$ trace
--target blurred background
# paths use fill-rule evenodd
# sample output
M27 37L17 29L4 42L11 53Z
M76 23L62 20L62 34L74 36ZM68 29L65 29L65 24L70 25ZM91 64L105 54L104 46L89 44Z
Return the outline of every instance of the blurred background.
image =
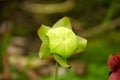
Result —
M54 62L56 62L52 59L53 58L40 61L38 54L41 43L41 41L38 37L37 32L38 28L43 24L50 26L52 26L56 21L65 16L69 17L71 20L72 25L74 32L78 35L87 39L88 43L87 47L85 51L79 54L72 56L68 59L70 64L71 64L73 68L67 69L60 67L59 70L59 80L108 80L109 75L109 71L106 63L109 55L114 53L120 51L120 0L0 0L0 80L53 80L54 74Z

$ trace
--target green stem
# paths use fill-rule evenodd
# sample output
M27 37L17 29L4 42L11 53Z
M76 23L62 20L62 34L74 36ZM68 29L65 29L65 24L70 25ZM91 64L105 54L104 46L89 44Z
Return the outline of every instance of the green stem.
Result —
M57 62L56 61L55 73L55 79L53 80L58 80L58 67L59 67Z

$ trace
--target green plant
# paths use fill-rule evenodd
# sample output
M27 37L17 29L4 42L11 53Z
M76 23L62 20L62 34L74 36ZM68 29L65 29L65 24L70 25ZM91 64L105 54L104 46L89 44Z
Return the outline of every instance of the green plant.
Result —
M52 55L53 55L53 56L56 61L56 65L55 80L59 79L58 78L58 64L59 64L64 67L69 67L71 66L67 64L67 58L68 58L72 55L74 54L72 53L78 53L84 50L86 46L87 42L87 40L83 38L76 36L74 32L72 31L71 22L70 24L70 19L67 17L63 17L63 18L59 20L59 21L54 24L52 28L48 26L44 25L40 25L42 26L38 29L38 34L43 43L42 43L39 54L41 60L42 59L48 57Z

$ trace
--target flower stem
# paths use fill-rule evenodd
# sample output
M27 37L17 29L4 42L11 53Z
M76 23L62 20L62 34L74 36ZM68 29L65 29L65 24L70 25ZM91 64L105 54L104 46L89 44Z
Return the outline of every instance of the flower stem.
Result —
M56 61L55 73L55 79L53 80L58 80L58 67L59 67L57 62Z

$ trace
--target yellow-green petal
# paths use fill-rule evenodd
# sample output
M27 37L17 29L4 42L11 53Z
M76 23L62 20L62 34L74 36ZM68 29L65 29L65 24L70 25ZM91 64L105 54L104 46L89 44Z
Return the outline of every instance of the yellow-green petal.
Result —
M48 57L50 55L49 50L50 52L48 45L49 45L49 41L47 36L46 35L46 34L50 28L51 27L49 27L45 25L41 25L41 26L38 30L38 35L42 41L43 42L40 48L39 55L40 59L42 59Z
M71 29L72 29L70 19L67 17L63 17L63 18L56 22L53 26L53 28L60 27L65 27Z
M43 42L40 48L39 55L40 59L46 58L50 56L50 51L48 46L49 42L47 38L46 36L46 38Z
M67 64L67 60L64 58L63 58L60 56L56 54L53 54L54 59L58 62L61 66L69 68L70 66Z
M77 36L78 42L78 47L75 53L77 53L81 52L85 49L87 44L87 40L81 37Z
M37 32L39 37L42 41L46 39L46 35L47 31L51 28L50 27L45 25L41 25L41 27L39 28Z

